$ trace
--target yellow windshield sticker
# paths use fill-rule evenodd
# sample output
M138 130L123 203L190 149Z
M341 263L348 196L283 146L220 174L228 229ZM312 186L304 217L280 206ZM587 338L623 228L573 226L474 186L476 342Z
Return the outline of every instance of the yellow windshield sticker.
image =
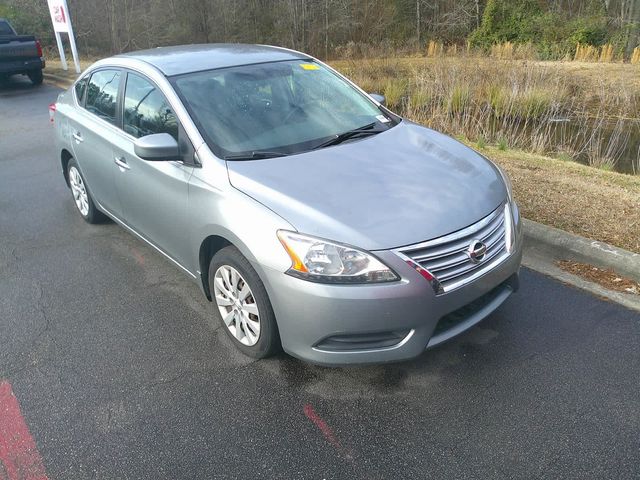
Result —
M319 66L315 64L307 63L303 63L305 64L300 64L300 67L305 70L319 70Z

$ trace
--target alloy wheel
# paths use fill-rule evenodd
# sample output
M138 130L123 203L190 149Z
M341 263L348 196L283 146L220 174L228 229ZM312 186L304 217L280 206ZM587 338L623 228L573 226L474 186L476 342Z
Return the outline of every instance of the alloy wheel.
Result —
M258 307L251 289L240 273L234 268L228 265L220 266L214 276L214 292L215 300L224 323L232 335L243 345L252 346L258 342L260 335L260 321Z
M77 207L81 214L86 217L89 212L89 203L88 194L81 176L76 167L72 166L69 170L69 181L74 199Z

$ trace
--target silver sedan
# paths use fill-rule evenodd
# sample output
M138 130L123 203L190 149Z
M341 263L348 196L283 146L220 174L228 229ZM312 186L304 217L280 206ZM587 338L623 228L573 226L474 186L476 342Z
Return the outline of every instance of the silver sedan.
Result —
M80 215L91 224L109 217L160 252L195 281L212 304L212 311L241 352L259 359L283 350L306 361L327 365L388 362L411 358L472 327L503 303L517 289L522 247L520 216L506 175L491 161L449 137L399 117L384 106L384 97L366 93L322 62L307 55L282 48L247 45L196 45L161 48L116 56L96 62L55 103L56 154Z

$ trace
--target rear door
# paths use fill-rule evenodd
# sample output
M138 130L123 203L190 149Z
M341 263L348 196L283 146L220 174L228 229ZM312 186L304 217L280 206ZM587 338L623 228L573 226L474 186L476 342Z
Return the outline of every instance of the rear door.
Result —
M82 98L77 97L80 91L76 90L76 97L84 108L76 109L75 115L69 117L69 124L74 155L87 182L90 193L103 209L120 218L122 210L118 195L114 183L114 177L118 170L114 162L114 157L112 145L113 138L119 136L118 96L123 73L120 69L101 69L92 73L85 88L82 92Z
M157 133L170 133L178 142L185 158L193 158L193 148L178 122L177 118L165 97L157 86L141 74L127 72L123 89L122 114L122 128L125 134L118 137L114 143L114 154L119 165L115 181L122 204L124 219L129 226L182 265L187 264L189 243L187 214L188 192L188 183L193 171L193 167L178 161L146 161L138 157L134 151L134 143L137 138Z

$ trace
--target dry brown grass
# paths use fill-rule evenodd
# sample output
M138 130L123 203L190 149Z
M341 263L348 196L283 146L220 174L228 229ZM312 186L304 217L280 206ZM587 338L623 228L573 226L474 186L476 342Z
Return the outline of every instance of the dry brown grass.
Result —
M67 62L68 70L65 71L62 67L62 63L59 58L54 58L46 57L46 65L45 72L59 76L71 78L75 79L77 76L74 65L72 58L67 58ZM80 59L80 66L82 72L91 65L96 60L92 59Z
M616 53L612 44L606 44L600 47L582 44L577 44L574 56L574 61L589 62L613 62L621 59Z
M491 54L490 52L491 57L501 59L512 59L514 54L514 44L510 42L504 42L506 43L492 45L491 50Z
M508 56L515 55L512 44L495 45L493 53L497 59L482 57L381 58L338 61L332 64L367 90L384 94L389 107L408 118L449 134L491 144L501 144L506 148L517 148L537 153L568 156L599 168L614 169L631 146L631 128L640 128L640 81L636 66L627 64L568 62L549 62L509 60ZM431 55L439 55L441 44L432 42L429 49Z
M617 274L614 270L601 268L588 264L566 260L561 260L556 262L559 267L564 270L575 275L582 277L592 282L597 283L610 290L636 295L640 295L640 284L632 279Z
M511 151L503 152L495 148L488 147L482 151L506 169L513 183L514 194L520 206L522 215L529 219L596 240L603 241L640 254L640 177L598 170L572 162L567 162L529 153Z
M444 51L444 47L442 43L431 40L430 40L427 47L427 57L433 57L440 56L442 55Z

